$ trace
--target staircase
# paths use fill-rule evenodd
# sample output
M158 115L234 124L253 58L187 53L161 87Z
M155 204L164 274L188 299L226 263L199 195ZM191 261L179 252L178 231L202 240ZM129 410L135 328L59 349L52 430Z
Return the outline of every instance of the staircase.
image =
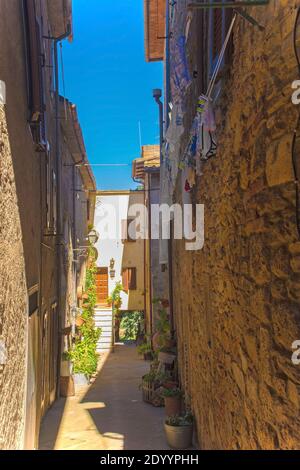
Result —
M102 332L99 340L97 344L97 352L100 353L112 351L113 343L112 317L112 311L113 310L99 307L96 307L94 316L95 322L96 327L101 328Z

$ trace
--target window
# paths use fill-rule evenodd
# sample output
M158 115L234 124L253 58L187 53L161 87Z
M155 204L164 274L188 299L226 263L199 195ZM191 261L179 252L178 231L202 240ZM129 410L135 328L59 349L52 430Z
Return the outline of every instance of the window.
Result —
M45 231L46 231L45 235L53 235L56 233L57 215L57 180L56 173L53 167L51 155L50 147L47 143L47 149L45 152L44 181L43 191L45 194L45 216L44 221Z
M211 8L209 11L209 68L209 79L212 75L218 61L219 57L232 17L232 10L225 8ZM223 61L221 65L220 69L227 63L232 49L232 41L229 41Z
M29 289L28 294L28 304L29 312L28 312L30 317L33 315L38 313L39 303L39 287L40 286L36 285Z
M57 303L54 303L51 307L51 314L49 320L49 329L50 327L49 338L50 342L49 347L49 355L50 359L49 370L49 389L50 393L55 391L56 384L57 368L57 356L58 350L57 352L58 338L58 327L59 323L58 316Z
M36 15L35 0L23 0L24 24L26 50L27 68L27 85L28 91L29 121L33 138L37 146L37 151L41 151L45 150L46 140L45 103L44 94L44 77L45 51L43 50L42 29L42 25L38 20Z
M122 220L122 241L123 243L126 241L130 242L134 242L136 241L135 234L135 226L134 224L135 218L129 218ZM130 236L130 234L133 235L132 232L133 229L134 231L134 237L132 236ZM130 226L131 222L133 224ZM130 227L130 232L129 230Z
M136 268L124 268L122 272L122 281L123 289L126 293L130 290L136 290L137 288L137 281Z
M54 170L52 170L52 177L51 181L52 185L51 189L52 197L52 228L54 232L56 232L57 214L57 181L56 174Z

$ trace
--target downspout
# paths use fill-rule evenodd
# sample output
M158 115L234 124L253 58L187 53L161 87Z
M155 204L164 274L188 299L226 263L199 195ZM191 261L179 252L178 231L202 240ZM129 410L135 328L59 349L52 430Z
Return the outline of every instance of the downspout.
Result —
M162 167L162 159L163 137L164 133L163 128L164 121L163 123L163 104L161 100L162 93L161 89L154 89L153 92L153 97L158 105L159 109L159 121L160 141L160 164Z
M170 5L168 0L166 3L166 35L165 58L165 114L166 112L165 121L165 134L169 126L169 102L171 101L170 90L170 25L169 21ZM173 244L172 242L174 234L174 225L171 220L170 240L168 242L168 257L169 291L169 300L170 318L170 322L172 330L174 330L174 313L173 306L174 308L173 295L173 271L172 248Z
M170 30L169 15L170 9L169 0L166 3L166 34L165 57L165 134L168 128L170 120L169 119L169 104L171 100L170 91Z
M56 141L55 149L57 180L57 199L56 203L57 221L57 242L56 246L57 260L57 292L58 330L59 338L57 356L57 366L56 389L56 396L59 397L60 370L62 345L61 330L61 295L62 283L61 279L62 257L62 249L61 251L62 241L61 204L61 167L60 142L60 131L59 108L59 81L58 58L58 43L71 35L71 25L69 24L66 32L62 35L54 39L54 57L55 79L55 143Z
M151 174L148 174L148 196L147 194L148 200L148 225L149 243L149 260L150 264L148 272L150 273L149 278L149 291L150 311L150 328L151 336L153 333L153 312L152 279L152 248L151 227L152 222L151 215L151 180L152 182Z

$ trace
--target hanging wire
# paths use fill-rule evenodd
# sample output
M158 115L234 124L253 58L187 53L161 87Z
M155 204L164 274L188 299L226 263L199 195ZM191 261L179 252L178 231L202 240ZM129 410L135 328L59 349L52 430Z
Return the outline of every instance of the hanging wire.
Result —
M294 132L292 144L292 164L293 166L296 197L296 219L298 235L300 239L300 230L299 207L299 182L297 164L297 156L296 151L297 145L297 131L300 126L300 111L299 114L296 126ZM297 39L298 25L300 18L300 7L298 7L294 28L293 40L294 50L295 55L297 63L299 74L300 76L300 59L297 47Z

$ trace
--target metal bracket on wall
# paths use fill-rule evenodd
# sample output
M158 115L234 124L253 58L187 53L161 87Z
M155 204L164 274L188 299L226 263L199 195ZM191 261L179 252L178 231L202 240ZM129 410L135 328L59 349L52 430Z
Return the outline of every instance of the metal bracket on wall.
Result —
M199 1L195 0L186 6L190 9L200 9L223 8L231 8L244 19L254 26L258 27L260 31L264 31L265 27L261 25L250 15L246 11L239 7L256 6L264 6L269 4L269 0L248 0L242 1L244 0L233 2L224 2L226 1L218 2L210 2L198 0Z
M269 4L269 0L246 0L230 1L226 2L225 0L223 1L214 1L216 2L211 1L211 2L200 0L193 0L186 6L191 9L196 8L200 8L204 9L209 8L231 8L251 6L263 6Z
M261 31L265 30L265 27L260 24L251 16L244 10L240 8L235 8L234 11L238 14L244 19L254 26L259 27L257 28Z

